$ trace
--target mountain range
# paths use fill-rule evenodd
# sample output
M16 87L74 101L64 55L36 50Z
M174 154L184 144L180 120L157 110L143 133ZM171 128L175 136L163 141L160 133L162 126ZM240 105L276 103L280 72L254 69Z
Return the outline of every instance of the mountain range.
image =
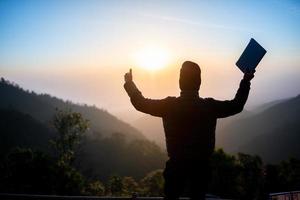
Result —
M0 87L0 157L4 156L12 149L16 147L29 148L51 152L51 148L49 144L49 140L54 137L56 133L51 124L54 116L58 109L81 113L83 117L89 121L90 129L85 135L80 147L80 151L77 154L79 159L76 164L82 173L88 177L96 177L102 179L107 179L110 175L115 174L123 176L131 176L137 178L143 177L147 173L154 170L163 168L166 155L162 149L154 143L150 141L139 131L131 125L120 120L107 111L93 106L77 104L54 97L47 94L37 94L33 91L25 90L16 84L2 78L1 77Z
M85 119L89 120L90 126L90 133L95 134L100 134L105 136L109 136L113 133L120 132L125 133L127 138L132 139L145 139L144 135L129 124L122 121L108 112L95 106L90 106L85 104L81 105L73 103L70 101L65 101L56 97L53 97L47 94L36 94L35 92L23 89L16 84L8 81L2 78L0 85L0 92L1 96L0 103L0 109L10 108L31 116L35 119L42 123L50 123L56 110L56 109L65 110L71 110L75 112L80 112Z
M70 110L82 113L83 117L90 121L90 128L87 139L83 143L85 145L81 154L81 169L92 176L107 178L107 175L114 172L138 177L144 175L147 171L162 168L166 158L164 133L161 119L146 115L135 121L131 125L120 120L107 111L93 106L76 104L69 101L65 101L47 94L37 94L32 91L22 89L21 87L2 78L0 82L0 146L0 155L6 153L15 146L37 148L48 151L48 142L55 134L50 126L52 119L57 109L64 110ZM240 152L260 155L265 162L274 163L292 157L300 158L300 120L300 95L292 98L277 100L264 104L252 110L245 110L240 114L224 119L219 119L216 132L216 148L222 148L227 152L234 154Z
M277 162L292 157L300 158L300 147L299 143L300 139L300 95L289 99L276 101L257 108L257 109L242 118L240 117L230 121L227 125L222 126L218 126L217 135L217 146L223 147L227 152L232 153L241 152L260 155L266 162Z

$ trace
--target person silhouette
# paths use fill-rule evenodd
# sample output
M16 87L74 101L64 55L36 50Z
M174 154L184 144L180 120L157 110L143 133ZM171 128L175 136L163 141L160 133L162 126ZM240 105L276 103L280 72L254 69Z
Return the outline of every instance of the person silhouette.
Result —
M165 134L167 151L169 159L166 164L163 174L165 182L164 186L165 200L178 200L185 190L191 199L204 200L210 175L210 170L209 161L215 146L215 131L218 118L224 118L238 113L242 111L248 97L250 88L250 82L253 77L255 71L244 74L234 99L230 100L222 101L211 98L201 98L198 93L201 83L201 72L200 67L196 63L189 61L185 61L182 65L180 72L179 84L181 92L179 97L168 97L164 99L157 100L145 98L138 89L133 81L132 70L125 74L124 78L125 80L124 88L129 96L132 104L138 111L162 118Z

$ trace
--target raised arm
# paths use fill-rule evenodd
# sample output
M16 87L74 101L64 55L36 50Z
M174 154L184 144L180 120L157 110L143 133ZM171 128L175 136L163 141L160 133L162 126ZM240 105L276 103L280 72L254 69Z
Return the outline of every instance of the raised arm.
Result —
M212 106L212 110L214 111L217 118L222 118L230 116L238 113L242 111L247 100L249 94L250 86L250 82L251 80L254 76L254 72L250 72L252 73L245 73L243 78L240 83L239 88L233 100L222 101L211 99Z
M124 75L125 82L124 87L126 91L130 98L132 105L139 111L140 111L144 113L150 114L154 116L162 117L166 112L168 106L167 105L168 98L160 100L146 99L138 89L133 81L132 72L131 68L130 71Z

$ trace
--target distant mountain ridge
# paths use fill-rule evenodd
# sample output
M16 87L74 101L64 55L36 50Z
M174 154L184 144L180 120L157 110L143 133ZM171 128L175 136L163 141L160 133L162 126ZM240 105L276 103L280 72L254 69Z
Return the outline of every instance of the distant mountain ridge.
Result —
M48 123L52 120L53 116L57 109L61 109L63 110L70 109L75 112L80 112L84 117L90 121L90 133L94 134L101 133L102 136L109 136L114 133L121 132L127 135L129 139L145 139L141 132L140 132L135 128L128 124L120 120L106 111L93 106L75 104L70 101L65 101L56 97L53 97L47 94L37 94L31 91L26 91L17 85L9 82L1 77L0 86L0 92L1 96L0 101L0 108L5 109L9 108L17 110L25 114L29 114L31 116L35 119L43 123Z
M299 143L300 139L300 95L296 96L296 97L285 100L281 100L258 113L242 119L238 119L233 121L225 127L219 127L218 132L218 146L222 146L227 151L231 153L242 152L261 155L267 162L277 162L281 160L286 159L289 157L295 157L300 158L300 147Z
M48 95L39 95L33 92L25 91L17 85L9 82L2 78L0 82L0 158L4 159L9 151L16 147L27 148L51 153L52 155L53 150L49 144L49 140L54 138L56 132L50 125L57 108L63 110L71 110L82 114L84 118L89 120L90 130L84 136L76 153L76 166L87 178L106 180L113 174L117 174L123 176L131 176L135 178L141 178L151 171L163 168L166 157L166 153L154 143L148 140L136 129L105 111L92 106L74 104Z

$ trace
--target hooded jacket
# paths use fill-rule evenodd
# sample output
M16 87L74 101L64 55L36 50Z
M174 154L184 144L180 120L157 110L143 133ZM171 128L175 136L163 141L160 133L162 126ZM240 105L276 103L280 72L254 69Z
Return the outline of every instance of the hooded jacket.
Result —
M132 104L138 111L162 118L165 134L168 156L173 159L202 159L211 155L215 146L215 132L217 120L219 118L224 118L241 112L247 100L250 88L250 81L242 79L234 99L225 101L216 100L212 98L200 98L197 91L182 91L179 97L168 97L164 99L157 100L145 98L137 88L133 81L124 83L124 87L130 98Z

